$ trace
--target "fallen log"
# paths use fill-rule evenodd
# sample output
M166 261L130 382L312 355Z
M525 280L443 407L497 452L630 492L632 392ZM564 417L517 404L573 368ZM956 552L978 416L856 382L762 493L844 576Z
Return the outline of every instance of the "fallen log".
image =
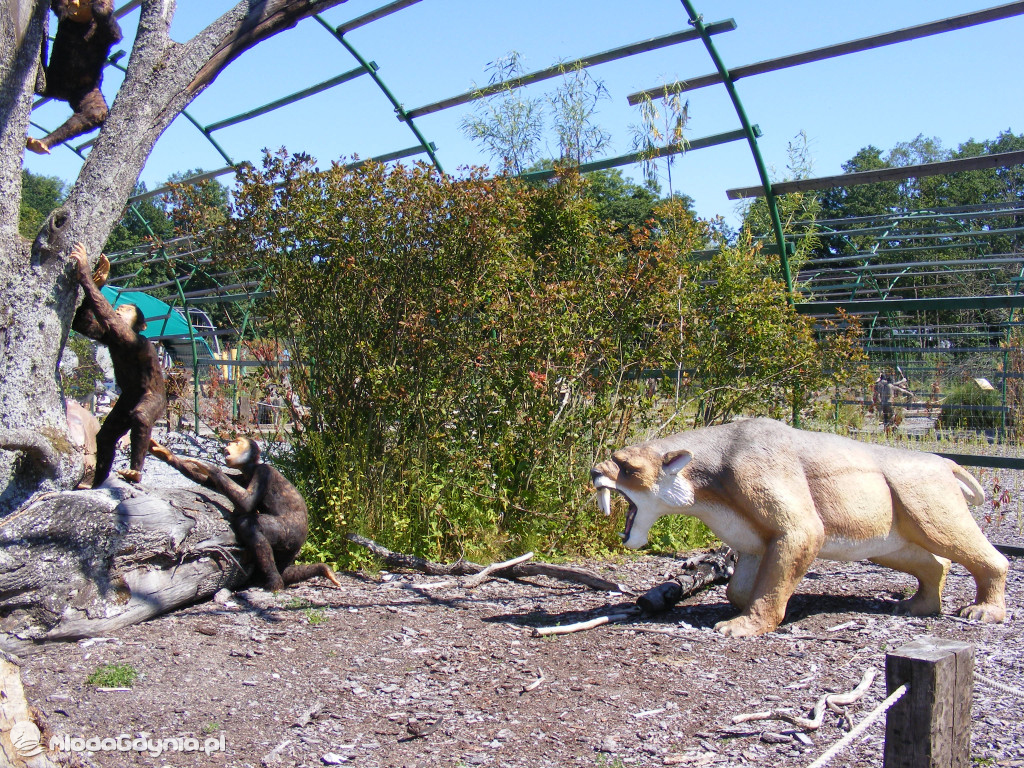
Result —
M399 568L439 576L458 576L476 574L484 567L461 559L453 564L440 564L417 556L394 552L370 539L354 534L349 534L345 537L350 541L367 549L381 560L387 566L391 568Z
M733 572L735 563L735 555L729 547L723 546L710 553L705 553L691 557L682 563L682 571L673 580L654 587L636 600L636 607L619 613L602 615L592 619L566 625L538 628L533 629L533 637L568 634L591 629L608 624L622 622L637 617L640 613L653 614L668 610L682 599L688 597L713 584L726 582Z
M98 636L213 596L221 588L235 589L247 581L253 569L248 553L238 545L228 521L229 501L198 487L143 487L112 480L99 489L44 493L0 521L0 649L21 654L34 651L41 643Z
M637 599L637 606L649 614L654 614L667 611L681 600L694 594L709 586L727 582L735 569L735 553L727 546L723 546L712 552L693 556L683 562L680 573L672 580L653 588Z
M487 576L493 578L517 579L535 576L545 576L559 580L578 583L598 591L618 592L624 594L635 594L632 590L621 584L611 581L583 568L545 563L521 562L521 557L497 565L502 567L488 571ZM354 543L367 548L389 567L398 568L439 576L471 576L480 573L490 567L464 560L449 565L433 562L417 556L394 552L371 540L355 534L350 534L346 537Z

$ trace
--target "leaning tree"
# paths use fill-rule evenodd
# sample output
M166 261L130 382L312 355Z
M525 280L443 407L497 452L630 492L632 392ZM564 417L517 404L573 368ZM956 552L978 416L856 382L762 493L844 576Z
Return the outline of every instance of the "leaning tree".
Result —
M168 492L159 495L122 485L103 491L71 491L79 478L82 464L69 440L57 368L79 297L69 250L80 240L95 259L125 208L129 196L154 145L167 126L241 53L306 18L345 0L243 0L186 43L173 41L168 33L175 10L175 0L144 0L126 74L105 122L64 204L49 217L32 243L18 234L22 158L49 9L47 0L0 0L0 381L0 647L19 649L43 639L81 636L109 630L202 597L245 577L246 562L209 494Z

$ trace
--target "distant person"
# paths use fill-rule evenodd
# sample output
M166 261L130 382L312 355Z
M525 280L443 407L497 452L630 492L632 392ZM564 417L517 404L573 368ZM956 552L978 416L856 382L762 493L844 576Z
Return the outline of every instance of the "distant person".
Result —
M892 376L886 373L881 373L874 384L872 402L881 415L883 428L888 433L894 425L894 410L892 401L896 394L903 394L909 397L914 394L909 390L901 385L907 382L905 378L898 383L893 382Z

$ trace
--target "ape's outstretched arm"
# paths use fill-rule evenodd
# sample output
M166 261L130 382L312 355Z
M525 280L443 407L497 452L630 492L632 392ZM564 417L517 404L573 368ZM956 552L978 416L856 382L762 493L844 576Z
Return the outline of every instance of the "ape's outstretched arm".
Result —
M164 446L160 444L155 440L151 440L149 446L149 453L177 470L194 482L219 492L220 488L215 486L211 481L211 476L215 470L219 474L223 475L217 468L212 467L197 459L183 458L177 456Z
M171 466L193 481L227 497L234 504L236 514L250 514L257 510L266 493L266 472L256 471L248 486L244 487L219 467L208 464L197 459L179 457L155 440L150 440L149 451L152 455Z

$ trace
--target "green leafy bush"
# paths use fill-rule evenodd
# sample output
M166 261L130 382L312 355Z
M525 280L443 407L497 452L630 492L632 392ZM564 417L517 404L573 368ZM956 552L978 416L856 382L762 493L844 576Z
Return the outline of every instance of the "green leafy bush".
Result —
M826 359L809 323L794 314L757 249L744 241L710 263L720 288L710 288L706 268L687 262L688 254L710 243L710 228L675 201L644 228L611 230L598 219L582 179L572 173L539 187L473 170L460 179L422 167L389 169L377 164L316 170L308 158L280 153L241 173L232 214L216 250L227 255L223 266L262 273L262 285L273 292L255 308L263 334L291 359L287 382L301 402L287 470L310 504L309 559L361 564L363 550L350 550L344 534L354 530L397 550L437 559L488 559L529 549L551 557L618 550L617 520L600 517L590 499L588 471L594 462L629 441L660 435L705 396L705 383L743 374L740 382L716 387L715 419L769 400L783 402L787 387L816 385ZM677 523L666 527L663 545L693 545L707 532ZM758 394L741 400L720 393L755 386ZM733 270L728 253L747 260ZM725 369L712 367L719 356L731 361Z
M936 425L945 428L980 429L999 428L1002 424L1002 415L1000 409L1002 398L1000 391L980 388L972 379L956 383L943 399L941 411Z

